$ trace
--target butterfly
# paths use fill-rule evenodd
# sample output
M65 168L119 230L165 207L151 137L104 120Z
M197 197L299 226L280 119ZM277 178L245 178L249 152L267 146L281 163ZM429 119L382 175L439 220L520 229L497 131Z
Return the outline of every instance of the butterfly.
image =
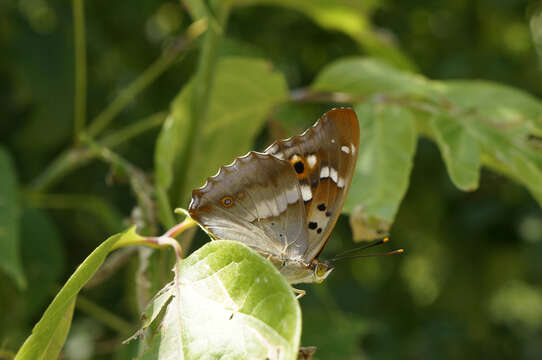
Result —
M262 153L252 151L238 158L230 165L222 166L216 175L208 178L204 186L193 191L188 211L191 217L199 223L213 238L239 241L254 249L273 263L290 284L322 282L334 268L330 262L320 262L318 258L330 236L340 214L353 177L359 144L359 124L355 112L349 108L335 108L325 113L315 124L300 135L274 142Z

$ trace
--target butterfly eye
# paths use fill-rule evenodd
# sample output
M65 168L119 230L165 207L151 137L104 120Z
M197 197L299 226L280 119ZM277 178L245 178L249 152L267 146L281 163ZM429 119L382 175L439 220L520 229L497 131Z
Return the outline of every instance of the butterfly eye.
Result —
M226 196L221 199L221 201L222 205L226 208L233 206L234 202L232 197L230 196Z

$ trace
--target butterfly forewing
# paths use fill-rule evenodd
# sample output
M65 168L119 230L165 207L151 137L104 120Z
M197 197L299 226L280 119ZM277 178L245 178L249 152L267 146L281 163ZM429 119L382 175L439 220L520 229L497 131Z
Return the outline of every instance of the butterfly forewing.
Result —
M194 190L189 208L190 215L217 239L228 239L242 242L263 254L272 255L284 259L296 259L301 260L308 247L307 232L303 226L306 222L305 209L296 174L292 170L290 164L273 156L254 152L249 153L235 160L231 165L222 167L217 175L208 179L206 184L201 188Z
M359 124L355 113L352 109L344 108L337 108L329 111L321 117L317 123L302 134L285 140L279 140L268 147L265 152L273 155L280 159L288 161L294 170L300 186L301 196L305 204L305 211L307 219L306 225L308 232L308 248L303 256L304 262L309 262L318 256L330 235L341 211L351 182L357 158L357 153L359 146Z

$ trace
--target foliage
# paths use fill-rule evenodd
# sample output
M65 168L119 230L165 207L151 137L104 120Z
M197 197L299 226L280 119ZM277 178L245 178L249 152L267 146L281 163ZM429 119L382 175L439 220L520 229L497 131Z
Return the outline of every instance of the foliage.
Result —
M0 358L47 359L62 356L75 359L186 358L294 358L300 344L317 346L316 358L455 358L460 357L531 358L542 351L542 281L542 219L540 213L542 196L542 83L535 53L540 54L540 5L532 4L525 19L525 6L519 3L453 2L440 0L423 7L416 2L243 0L100 4L73 0L73 14L67 3L28 0L0 4L0 64L2 119L0 126L0 295L0 320ZM273 140L301 132L332 106L353 106L361 123L361 141L356 173L343 213L322 257L354 247L351 240L364 241L390 232L394 243L408 251L403 258L373 259L340 264L324 284L309 285L300 307L284 278L264 259L239 243L215 242L201 246L208 238L174 215L173 208L187 206L191 191L221 166L252 149L262 149ZM121 342L137 329L143 311L143 340L121 346ZM77 339L75 328L87 328ZM175 250L159 250L166 244Z

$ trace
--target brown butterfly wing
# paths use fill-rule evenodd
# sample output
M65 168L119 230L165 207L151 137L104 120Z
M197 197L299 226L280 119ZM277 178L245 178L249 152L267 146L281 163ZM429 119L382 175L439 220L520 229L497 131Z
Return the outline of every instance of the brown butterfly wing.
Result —
M276 256L283 259L296 259L301 260L308 247L306 228L301 225L306 223L305 209L299 187L298 180L289 163L267 154L252 152L237 159L230 165L221 167L217 175L209 178L204 186L193 191L189 211L190 215L217 239L226 239L239 241L263 254Z
M354 111L348 108L336 108L327 112L310 128L301 135L277 141L268 147L265 152L288 161L294 169L300 185L301 194L305 204L307 220L306 227L308 231L308 248L303 258L305 262L309 262L319 255L331 233L341 211L350 186L355 167L359 145L359 125L357 117Z

